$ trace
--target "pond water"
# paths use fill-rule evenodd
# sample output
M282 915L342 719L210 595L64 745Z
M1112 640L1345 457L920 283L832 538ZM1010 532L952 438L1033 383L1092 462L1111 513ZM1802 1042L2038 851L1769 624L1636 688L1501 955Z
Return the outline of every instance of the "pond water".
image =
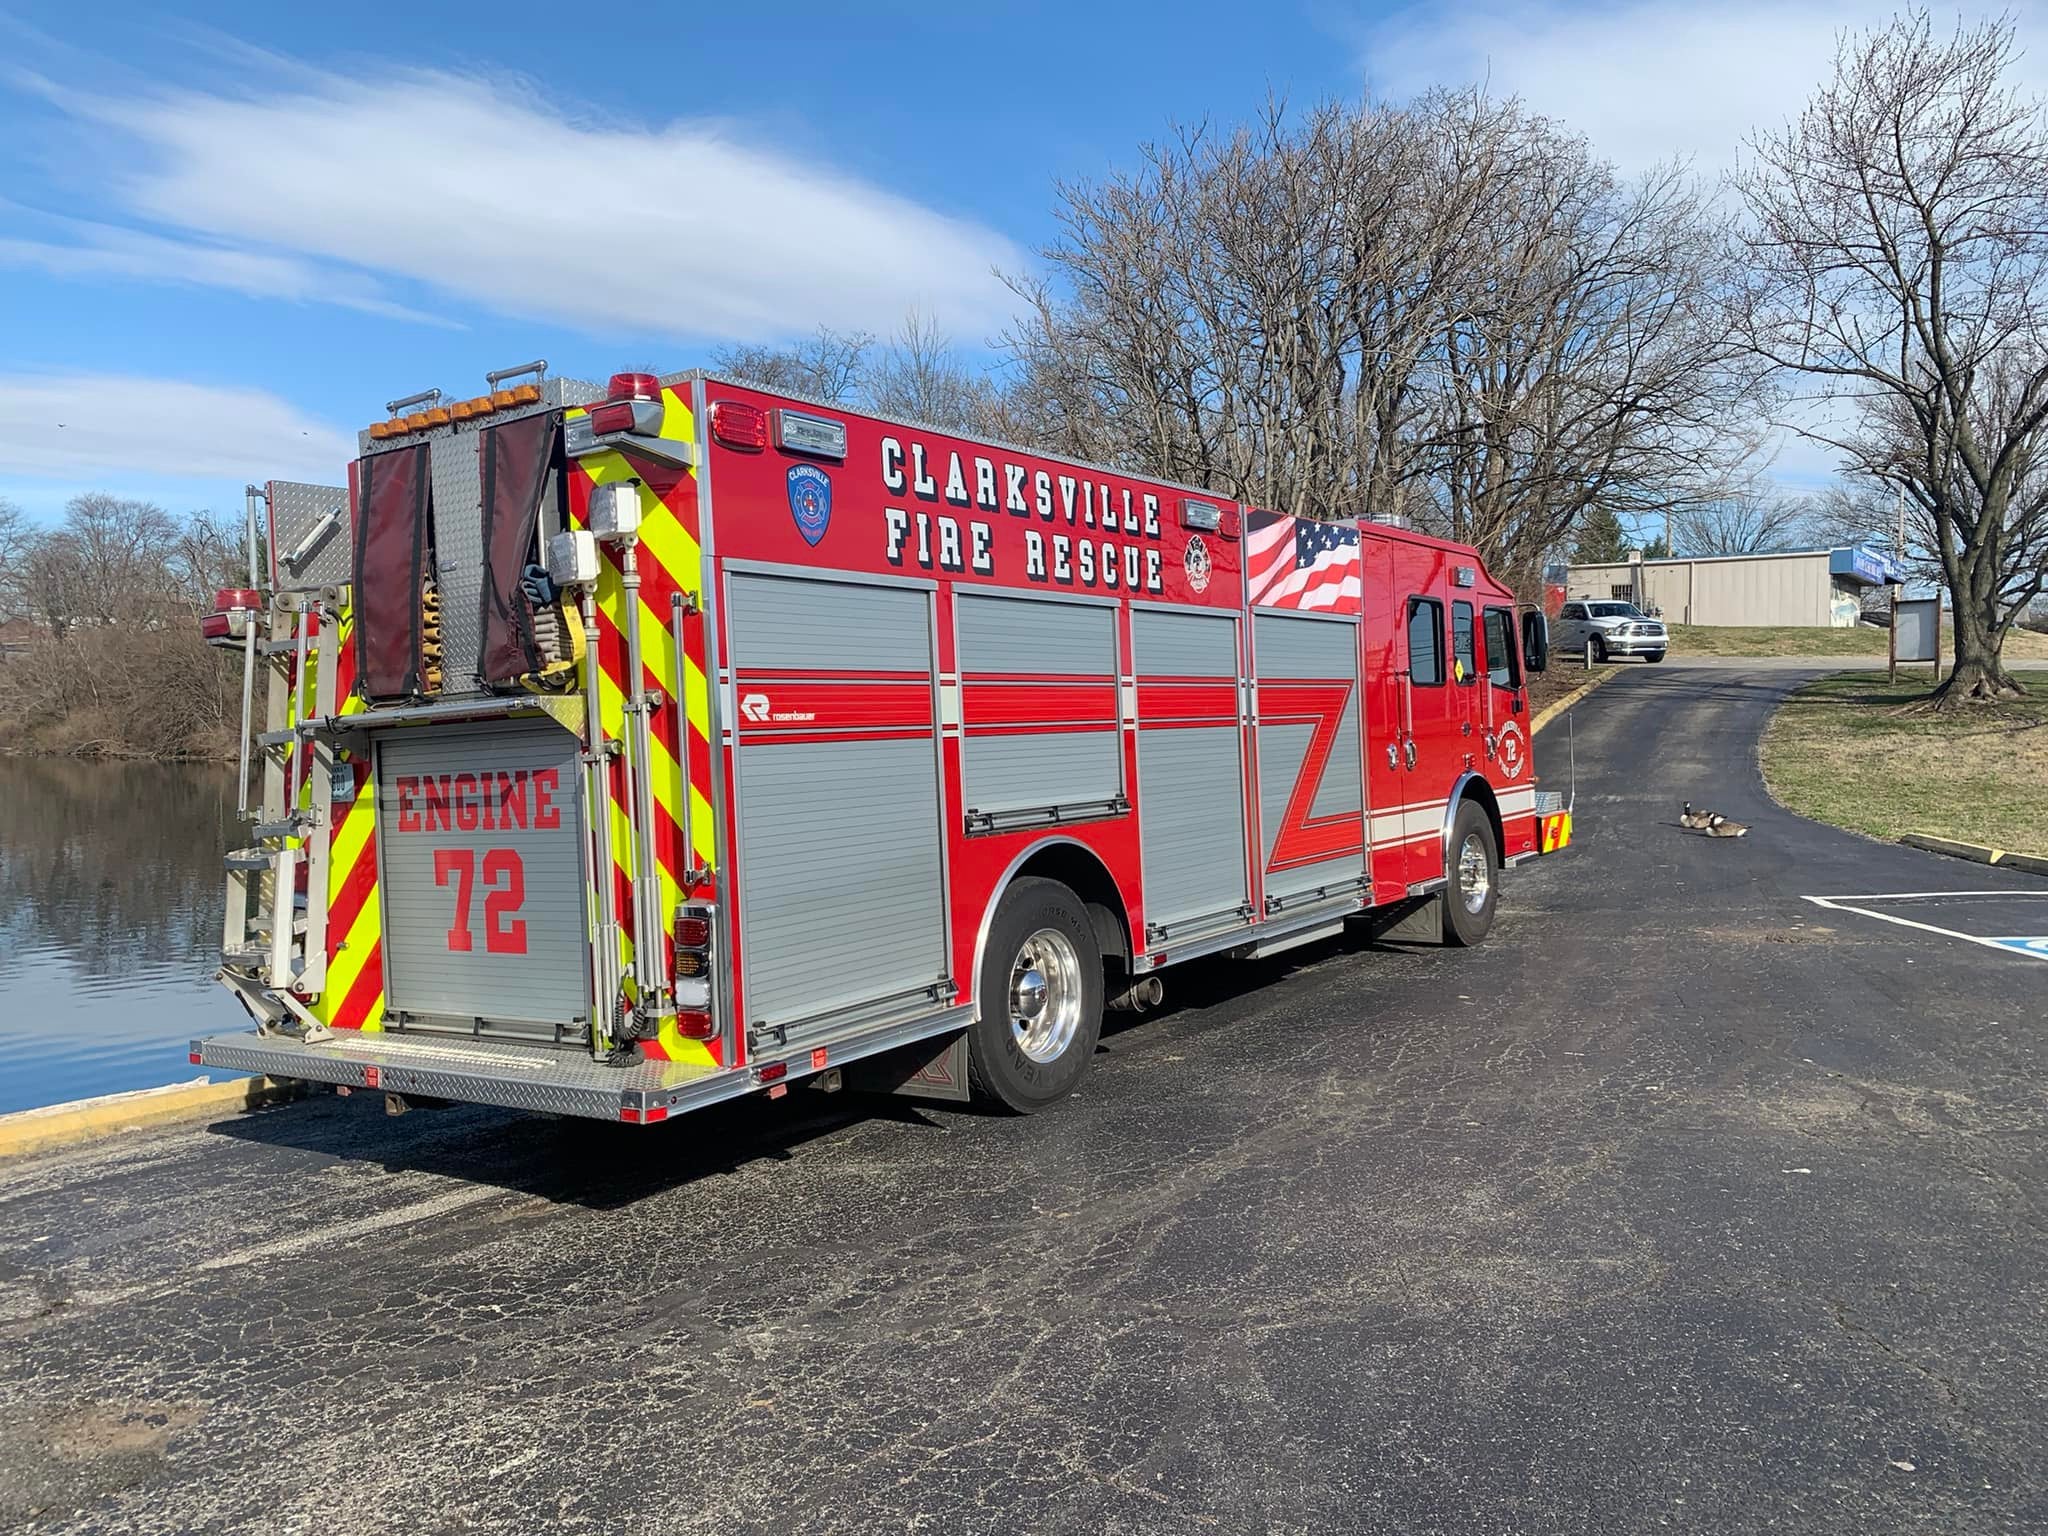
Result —
M210 979L218 963L223 903L222 853L248 839L235 810L233 773L223 768L0 757L0 1113L109 1092L154 1086L202 1075L187 1059L192 1037L246 1027L240 1007Z

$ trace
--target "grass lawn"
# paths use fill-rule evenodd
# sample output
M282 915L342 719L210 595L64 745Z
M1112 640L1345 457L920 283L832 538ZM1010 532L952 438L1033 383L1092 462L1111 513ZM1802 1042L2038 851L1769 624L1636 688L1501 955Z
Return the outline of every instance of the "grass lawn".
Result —
M1775 715L1762 742L1762 765L1767 785L1784 806L1814 819L1890 840L1913 831L2021 852L2048 854L2048 671L2012 669L2030 693L2018 703L1993 708L1969 706L1946 716L1899 715L1900 708L1923 696L1933 683L1928 669L1908 669L1895 686L1870 673L1838 673L1792 695Z
M1669 625L1673 656L1885 656L1888 651L1888 630L1862 625L1844 629L1792 627L1731 627ZM2033 659L2048 659L2048 636L2016 629L2009 634L2004 653L2008 663ZM1952 642L1945 631L1943 649L1947 655Z

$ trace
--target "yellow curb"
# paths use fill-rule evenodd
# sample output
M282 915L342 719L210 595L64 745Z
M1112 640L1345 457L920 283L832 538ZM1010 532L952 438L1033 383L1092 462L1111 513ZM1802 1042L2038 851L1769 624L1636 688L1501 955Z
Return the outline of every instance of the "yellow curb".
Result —
M200 1079L164 1087L110 1095L0 1115L0 1158L72 1145L139 1128L195 1119L221 1119L260 1105L297 1097L304 1091L304 1084L261 1078L246 1078L216 1084Z
M1584 683L1570 693L1548 705L1531 720L1528 730L1531 736L1575 703L1610 679L1615 673L1615 669L1610 666L1595 673Z
M2048 874L2048 857L2036 856L1923 833L1908 833L1898 839L1903 845L2001 868L2016 868L2038 874Z

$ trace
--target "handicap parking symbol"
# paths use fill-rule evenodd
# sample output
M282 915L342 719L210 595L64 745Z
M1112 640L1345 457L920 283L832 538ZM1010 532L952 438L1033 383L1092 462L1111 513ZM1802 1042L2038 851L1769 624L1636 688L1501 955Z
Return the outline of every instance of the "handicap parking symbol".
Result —
M2007 937L1987 940L1986 942L2021 953L2048 960L2048 937Z

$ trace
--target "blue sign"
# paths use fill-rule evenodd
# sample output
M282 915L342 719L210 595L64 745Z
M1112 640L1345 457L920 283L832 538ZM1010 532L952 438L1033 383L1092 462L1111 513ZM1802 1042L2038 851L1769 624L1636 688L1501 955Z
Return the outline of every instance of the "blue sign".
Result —
M1904 579L1888 552L1870 546L1859 545L1831 549L1829 568L1832 575L1847 578L1854 582L1870 585L1883 585Z
M826 473L815 465L800 464L790 467L787 476L787 494L791 511L799 531L810 545L816 546L826 534L831 515L832 485Z

